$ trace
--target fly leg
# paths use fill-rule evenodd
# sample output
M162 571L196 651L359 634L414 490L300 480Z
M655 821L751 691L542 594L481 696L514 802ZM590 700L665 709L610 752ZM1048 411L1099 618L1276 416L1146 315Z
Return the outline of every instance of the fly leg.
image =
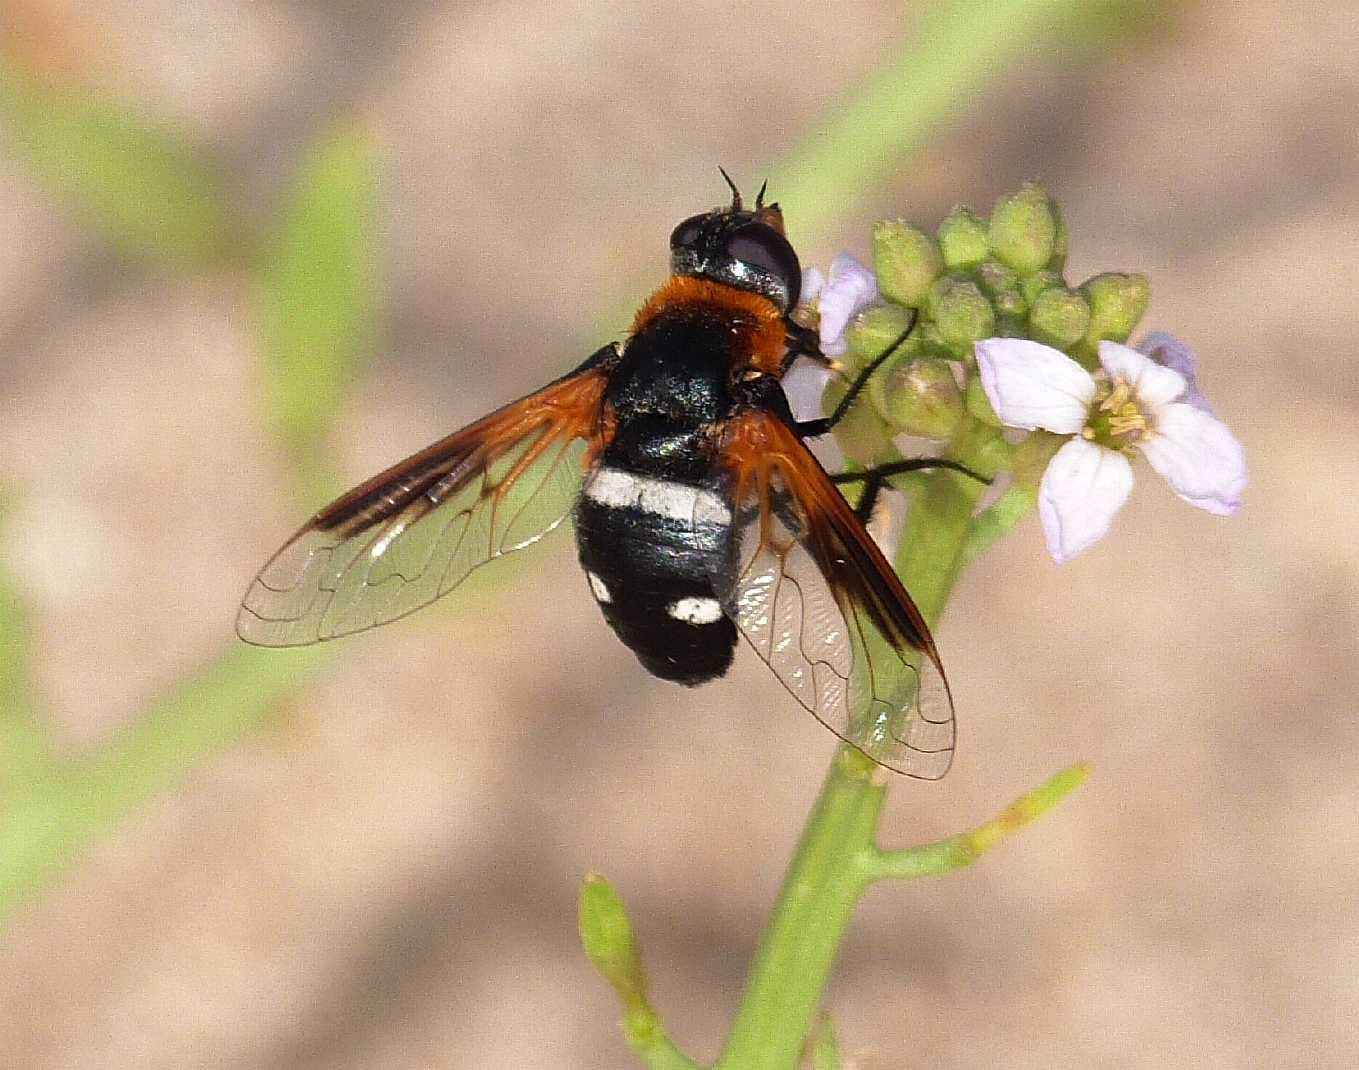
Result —
M862 369L846 393L829 416L823 418L797 422L793 427L800 437L816 437L828 433L848 412L869 379L888 358L892 356L910 334L916 323L916 313L911 310L911 324L879 355ZM827 361L818 349L815 355Z
M870 517L886 478L906 472L937 469L946 469L958 472L985 484L990 484L992 480L959 463L948 459L923 457L899 460L860 471L848 471L834 474L829 477L835 484L864 483L864 489L855 510L857 516L865 524Z

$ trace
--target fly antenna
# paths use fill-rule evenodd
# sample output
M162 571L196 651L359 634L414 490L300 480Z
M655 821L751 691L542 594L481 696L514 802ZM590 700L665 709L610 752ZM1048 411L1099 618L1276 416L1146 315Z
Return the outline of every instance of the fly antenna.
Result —
M733 212L742 210L742 198L739 190L724 168L719 165L719 170L732 192L733 198L731 209Z
M757 194L755 202L755 207L757 212L761 211L764 206L764 198L767 188L768 183L766 179L762 184Z

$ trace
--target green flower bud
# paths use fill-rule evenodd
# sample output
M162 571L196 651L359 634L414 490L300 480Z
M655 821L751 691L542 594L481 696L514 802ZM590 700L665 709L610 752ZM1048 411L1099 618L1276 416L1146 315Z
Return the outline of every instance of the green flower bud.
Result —
M995 259L986 259L976 268L976 276L984 292L992 297L1009 292L1019 292L1019 277L1013 270Z
M994 410L978 376L969 377L964 393L964 403L966 411L977 420L989 426L999 428L1003 425Z
M591 873L584 880L579 899L578 924L581 942L587 955L599 973L615 990L624 1004L631 1008L645 1007L647 1003L646 981L632 927L620 897L605 877Z
M937 325L931 322L925 322L913 332L912 337L919 339L920 351L921 355L935 356L947 359L954 357L952 352L943 338Z
M938 229L938 240L944 263L951 270L973 268L989 255L989 243L987 225L967 206L956 206L942 221Z
M917 307L923 302L930 285L943 271L943 260L937 243L925 233L901 221L879 223L874 227L873 240L874 267L880 292L890 301L909 307Z
M1043 188L1034 184L1026 184L1016 193L1004 196L997 201L990 218L989 235L990 247L995 257L1021 274L1028 274L1045 268L1055 255L1058 219L1054 205Z
M1057 271L1045 270L1024 277L1020 280L1019 288L1028 306L1032 308L1035 300L1044 291L1054 287L1065 288L1065 281Z
M964 360L971 355L973 341L994 336L996 316L992 303L984 296L975 282L946 275L931 287L930 306L939 334L954 356Z
M894 433L883 419L875 405L862 392L835 428L834 433L836 440L847 460L869 468L894 457L891 441ZM841 377L830 380L823 393L822 412L829 416L846 394L851 384L849 378ZM881 375L881 370L869 380L869 385Z
M851 368L861 368L884 353L912 323L914 314L908 309L894 303L870 308L861 313L851 326L847 334L849 350L847 364ZM920 343L914 332L902 344L902 351L918 350Z
M1048 264L1049 269L1056 272L1061 272L1065 267L1068 253L1069 235L1064 216L1056 201L1050 202L1056 223L1056 230L1054 238L1053 252Z
M997 294L993 300L996 312L997 333L1001 335L1014 336L1023 336L1025 333L1027 306L1021 293L1017 289Z
M1080 290L1090 304L1091 320L1083 338L1072 350L1072 355L1088 367L1096 367L1098 342L1107 339L1119 342L1126 341L1147 309L1150 297L1149 280L1142 274L1107 273L1095 276L1083 283Z
M1069 349L1086 336L1091 324L1092 316L1090 304L1082 294L1065 289L1055 287L1043 291L1033 301L1029 314L1030 332L1033 339L1060 349Z
M963 418L962 394L957 384L952 367L948 362L937 358L895 354L869 382L868 387L873 403L892 431L936 439L945 439L953 436Z

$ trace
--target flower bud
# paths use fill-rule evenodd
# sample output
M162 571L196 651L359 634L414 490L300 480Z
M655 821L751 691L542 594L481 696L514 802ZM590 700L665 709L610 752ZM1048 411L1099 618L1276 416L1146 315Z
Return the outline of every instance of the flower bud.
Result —
M984 292L992 297L1009 292L1019 292L1019 277L1014 271L996 259L987 259L977 266L976 272L978 280Z
M1003 424L995 412L978 376L974 375L969 378L964 393L964 403L966 411L974 418L990 427L1001 428Z
M873 242L874 267L880 291L888 300L909 307L919 307L924 300L930 285L943 269L943 260L937 243L923 232L901 221L879 223L874 227Z
M598 874L589 874L583 883L579 899L578 926L583 948L598 972L615 990L624 1003L630 1007L646 1006L646 980L631 925L620 897L608 881Z
M953 276L946 276L937 281L931 289L929 303L935 324L944 343L956 358L965 359L970 355L974 341L993 336L995 332L995 310L975 282Z
M1079 345L1072 350L1072 355L1089 367L1094 367L1097 360L1097 347L1100 340L1126 341L1145 312L1150 298L1149 282L1145 275L1108 273L1095 276L1083 283L1080 290L1090 304L1091 316L1090 323Z
M1028 274L1045 268L1055 255L1058 229L1058 216L1054 205L1043 188L1034 184L1025 184L1018 192L1001 197L996 203L990 219L989 238L992 255L1021 274Z
M1024 277L1019 281L1019 288L1028 306L1032 308L1034 301L1043 291L1055 287L1065 288L1065 280L1058 272L1050 270L1043 270Z
M861 368L887 351L901 336L916 317L910 309L894 304L874 306L859 314L848 333L849 368ZM902 344L903 351L919 348L919 341L913 332Z
M1054 201L1050 202L1056 223L1056 230L1054 238L1053 251L1048 263L1048 268L1056 272L1061 272L1065 267L1068 254L1069 236L1064 216L1058 204Z
M944 263L949 270L973 268L989 255L989 243L987 225L967 206L956 206L941 222L938 229L938 240Z
M1045 290L1034 299L1029 314L1030 334L1034 340L1065 350L1071 348L1085 336L1091 324L1092 315L1090 305L1082 294L1058 287L1053 287Z
M890 458L892 432L876 408L861 394L835 427L834 433L836 440L847 460L865 467L871 467ZM837 377L828 382L822 397L822 412L829 416L851 387L849 378ZM881 375L881 369L869 382Z
M953 436L963 417L962 395L949 362L936 358L897 354L870 380L868 388L874 404L893 434L904 433L934 439L945 439Z

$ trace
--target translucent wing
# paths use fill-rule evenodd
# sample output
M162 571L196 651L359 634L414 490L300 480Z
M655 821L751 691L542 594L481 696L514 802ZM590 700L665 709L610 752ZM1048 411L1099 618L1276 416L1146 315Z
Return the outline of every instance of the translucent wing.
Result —
M775 416L757 409L733 420L723 441L723 458L729 469L734 505L732 572L714 579L720 601L746 639L798 701L841 738L887 768L920 779L938 779L948 771L954 751L955 728L951 696L932 636L901 582L855 514L797 435Z
M248 643L265 646L304 645L356 632L401 618L451 590L484 563L532 543L559 524L574 504L588 459L603 433L602 403L606 381L600 352L577 372L460 430L355 488L318 513L273 556L249 587L237 618L237 633Z

